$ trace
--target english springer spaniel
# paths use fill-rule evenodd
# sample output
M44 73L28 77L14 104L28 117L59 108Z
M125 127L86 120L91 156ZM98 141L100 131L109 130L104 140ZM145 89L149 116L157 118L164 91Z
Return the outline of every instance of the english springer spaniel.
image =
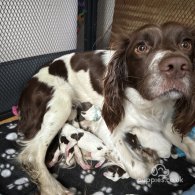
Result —
M147 25L139 29L127 36L123 36L116 44L115 50L103 51L105 50L82 53L74 53L63 56L55 60L47 66L43 67L28 83L21 95L19 102L19 107L21 118L19 125L19 130L24 133L26 138L23 149L19 155L18 159L34 181L39 185L41 194L55 194L59 195L66 194L71 194L71 192L59 183L49 172L45 164L45 155L50 144L54 138L66 123L71 113L72 105L78 102L88 102L101 108L103 117L102 124L106 132L100 137L103 141L108 141L120 155L120 160L125 168L129 176L133 178L145 178L151 173L151 163L145 163L144 160L132 153L133 143L132 144L133 136L138 145L153 145L154 147L159 144L147 144L155 141L151 138L147 138L148 133L144 133L144 139L142 132L152 132L157 134L161 133L164 137L162 143L170 142L184 151L188 159L195 162L195 141L185 136L191 129L195 122L195 76L194 72L195 52L195 35L192 29L177 23L167 23L160 26L156 25ZM143 150L136 146L138 153Z

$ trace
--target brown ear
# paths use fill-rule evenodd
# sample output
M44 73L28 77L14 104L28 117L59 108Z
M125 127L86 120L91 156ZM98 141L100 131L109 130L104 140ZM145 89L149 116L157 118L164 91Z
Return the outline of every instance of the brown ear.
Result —
M187 134L192 128L195 124L195 70L192 71L194 71L191 83L192 92L191 97L181 99L176 102L175 107L175 115L173 121L173 129L174 129L183 136ZM191 32L193 40L193 49L192 58L191 58L194 68L195 66L195 26L191 28L189 28L190 33Z
M175 116L173 120L173 128L179 133L183 136L187 134L192 128L195 124L195 88L193 85L194 91L193 89L193 93L191 97L187 99L183 98L183 99L177 101L175 105Z
M190 29L193 39L193 58L192 61L193 59L193 64L195 67L195 26L194 26Z
M125 97L125 93L126 81L128 75L127 71L126 62L126 51L128 47L129 43L129 39L124 37L121 41L116 44L116 51L108 65L108 68L106 76L104 82L104 103L102 111L102 115L110 131L113 131L114 129L119 123L123 117L124 116L124 112L123 101Z

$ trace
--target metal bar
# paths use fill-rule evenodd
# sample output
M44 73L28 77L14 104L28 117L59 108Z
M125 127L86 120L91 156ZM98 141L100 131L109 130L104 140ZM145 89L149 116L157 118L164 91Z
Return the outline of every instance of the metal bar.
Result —
M96 36L97 22L97 10L98 0L85 0L85 5L87 13L86 13L85 17L85 21L84 38L84 50L86 51L91 50L95 50L96 48L96 43L95 45L96 40Z

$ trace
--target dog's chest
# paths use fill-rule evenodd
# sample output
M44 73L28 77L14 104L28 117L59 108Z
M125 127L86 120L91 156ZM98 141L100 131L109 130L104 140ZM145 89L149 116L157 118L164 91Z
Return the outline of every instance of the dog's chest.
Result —
M125 101L124 105L125 111L125 116L123 120L119 125L117 128L119 131L123 130L123 132L129 130L134 127L142 127L151 131L162 131L168 123L172 120L172 116L174 111L174 102L170 100L165 101L161 100L151 102L144 99L141 96L135 89L131 88L127 89L127 95L129 99Z

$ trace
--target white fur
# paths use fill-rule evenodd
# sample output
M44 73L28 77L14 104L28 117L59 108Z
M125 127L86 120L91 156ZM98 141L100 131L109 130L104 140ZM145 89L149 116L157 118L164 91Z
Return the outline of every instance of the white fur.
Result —
M171 150L172 144L163 136L162 132L157 132L144 129L141 127L137 128L133 128L131 132L136 135L142 146L146 148L150 148L156 151L159 157L162 158L169 158L171 154Z
M161 61L165 55L169 54L171 52L168 50L164 50L166 51L160 51L156 52L152 60L151 61L150 66L149 64L149 69L152 71L160 71L158 69L158 65Z

